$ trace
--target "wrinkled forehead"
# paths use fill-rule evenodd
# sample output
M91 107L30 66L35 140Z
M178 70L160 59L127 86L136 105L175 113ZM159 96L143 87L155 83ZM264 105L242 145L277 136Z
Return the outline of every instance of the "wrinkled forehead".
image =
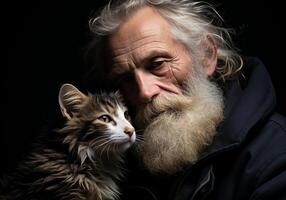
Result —
M116 32L109 37L108 42L111 49L119 49L126 46L138 41L143 40L150 38L159 39L161 40L168 37L170 33L170 26L166 20L153 8L146 6L137 10L133 13L126 17L118 28Z

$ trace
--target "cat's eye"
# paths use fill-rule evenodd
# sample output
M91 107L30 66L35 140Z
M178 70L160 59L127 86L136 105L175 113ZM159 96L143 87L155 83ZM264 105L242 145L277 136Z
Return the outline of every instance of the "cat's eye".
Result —
M112 118L108 115L100 115L102 116L98 117L98 119L106 123L108 123L112 121Z

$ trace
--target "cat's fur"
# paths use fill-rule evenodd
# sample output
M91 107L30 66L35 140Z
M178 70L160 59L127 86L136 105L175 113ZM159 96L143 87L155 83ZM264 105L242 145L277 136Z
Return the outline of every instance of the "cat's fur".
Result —
M129 148L135 140L135 134L134 129L127 118L126 109L123 105L118 94L114 94L86 95L81 92L71 84L64 84L61 88L59 94L59 102L62 113L67 119L65 126L57 131L52 131L46 137L36 144L34 150L9 178L5 186L1 186L0 195L0 200L18 200L22 199L27 200L87 200L109 200L116 199L119 193L116 181L120 180L123 176L122 172L123 156L124 151Z

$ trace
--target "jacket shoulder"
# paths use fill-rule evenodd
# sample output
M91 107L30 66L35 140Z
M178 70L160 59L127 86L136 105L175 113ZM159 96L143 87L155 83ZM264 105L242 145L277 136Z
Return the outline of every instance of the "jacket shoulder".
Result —
M278 113L274 113L270 118L269 121L273 123L274 125L275 127L275 125L279 127L280 127L281 131L285 133L286 135L286 117Z
M286 195L286 136L286 118L280 114L274 113L265 124L262 129L262 136L264 135L263 139L261 138L259 147L256 152L256 158L261 158L257 160L254 157L256 164L260 163L259 165L256 165L255 176L256 181L254 185L255 189L252 195L252 199L283 199Z
M253 155L255 155L261 159L261 161L265 161L266 160L271 159L277 155L282 153L286 153L286 118L282 115L277 113L273 113L259 128L252 130L255 135L253 140L252 140L250 149L252 149Z

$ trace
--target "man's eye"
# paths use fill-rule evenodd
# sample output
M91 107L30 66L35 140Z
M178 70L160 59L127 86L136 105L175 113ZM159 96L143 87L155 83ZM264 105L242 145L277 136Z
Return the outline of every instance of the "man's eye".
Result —
M156 61L153 61L150 66L150 69L155 69L161 66L165 63L165 60L160 60Z
M109 115L103 114L105 115L100 115L102 116L98 117L99 120L103 122L108 123L112 121L112 119Z

